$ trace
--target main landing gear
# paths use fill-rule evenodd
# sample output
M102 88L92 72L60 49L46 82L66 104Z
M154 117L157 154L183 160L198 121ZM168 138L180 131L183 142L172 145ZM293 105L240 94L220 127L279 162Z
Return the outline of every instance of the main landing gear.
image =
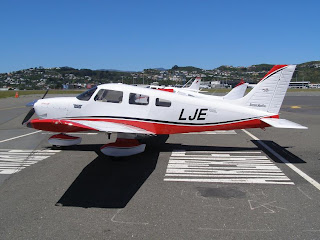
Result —
M116 142L110 143L103 145L100 149L103 154L108 156L115 157L122 157L129 156L137 154L144 152L146 145L147 144L140 143L138 139L136 139L136 134L132 134L118 133L117 136Z
M161 145L165 143L169 136L170 135L146 136L138 136L135 134L130 134L118 133L117 138L115 142L103 145L100 149L103 154L107 156L116 157L124 157L133 155L138 154L144 152L147 144L152 147ZM48 140L49 143L55 146L69 146L76 145L81 143L82 138L69 135L62 133L51 136Z

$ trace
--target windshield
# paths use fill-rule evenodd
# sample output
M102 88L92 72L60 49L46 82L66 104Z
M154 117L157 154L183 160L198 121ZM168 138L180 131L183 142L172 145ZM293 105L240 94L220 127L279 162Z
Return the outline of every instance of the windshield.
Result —
M97 87L93 87L95 88L92 88L82 93L76 97L77 99L85 101L88 101L94 93L96 91Z

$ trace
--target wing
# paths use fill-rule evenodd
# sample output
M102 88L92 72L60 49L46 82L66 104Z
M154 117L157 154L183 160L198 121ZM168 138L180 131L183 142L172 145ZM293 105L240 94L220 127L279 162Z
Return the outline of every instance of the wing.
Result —
M124 124L119 123L115 123L103 121L76 120L49 119L33 119L27 123L27 126L33 128L46 131L57 132L68 132L91 131L95 131L110 132L123 133L146 134L155 134L144 129Z
M99 130L97 131L112 132L126 133L145 134L155 134L153 133L140 128L124 124L119 123L115 123L102 121L92 121L76 120L72 120L72 122L86 126L92 128Z

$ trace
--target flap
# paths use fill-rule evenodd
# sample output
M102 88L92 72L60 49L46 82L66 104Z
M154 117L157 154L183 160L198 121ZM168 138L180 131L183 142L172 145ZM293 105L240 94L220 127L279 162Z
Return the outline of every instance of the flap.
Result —
M270 125L271 126L278 128L285 128L302 129L308 129L308 128L297 123L295 123L291 121L285 119L269 118L262 118L260 120Z

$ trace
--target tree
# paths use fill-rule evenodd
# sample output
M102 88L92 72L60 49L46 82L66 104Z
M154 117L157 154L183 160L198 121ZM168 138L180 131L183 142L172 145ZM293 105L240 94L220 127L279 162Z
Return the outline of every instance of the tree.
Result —
M172 70L177 70L179 67L180 66L174 65L172 68Z

